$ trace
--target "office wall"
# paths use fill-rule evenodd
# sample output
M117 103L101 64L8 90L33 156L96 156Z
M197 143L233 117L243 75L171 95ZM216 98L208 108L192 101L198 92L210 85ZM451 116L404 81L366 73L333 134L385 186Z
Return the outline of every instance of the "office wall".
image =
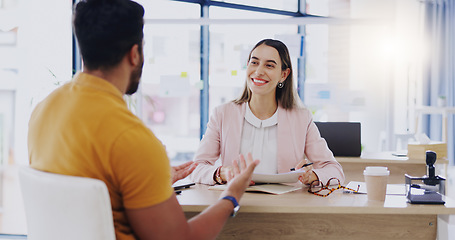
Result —
M71 16L72 10L71 1L59 1L45 0L41 1L23 0L17 6L19 14L15 20L18 26L16 51L18 54L7 56L15 59L17 63L17 75L15 87L14 128L15 136L12 144L14 151L14 158L17 163L24 164L28 163L27 144L27 127L30 114L35 105L60 84L71 79L72 74L71 63L72 50L71 45Z

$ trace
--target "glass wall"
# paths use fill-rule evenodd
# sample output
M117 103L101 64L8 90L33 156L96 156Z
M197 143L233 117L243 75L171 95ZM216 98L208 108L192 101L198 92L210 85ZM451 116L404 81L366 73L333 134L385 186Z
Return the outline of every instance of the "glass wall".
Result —
M145 59L142 83L137 95L127 99L131 108L165 144L171 159L189 161L200 143L201 112L211 112L213 108L237 97L244 83L247 55L256 42L265 38L276 38L286 43L290 50L296 80L298 59L302 50L305 63L303 85L304 93L301 97L317 121L360 121L362 125L362 142L365 151L373 152L398 149L397 139L414 131L413 114L409 110L409 102L416 101L419 89L414 87L419 80L418 47L413 40L418 39L418 3L413 0L394 1L360 0L309 0L300 8L310 14L331 17L306 20L302 17L300 25L289 16L213 6L209 8L208 19L201 19L201 8L199 4L167 0L141 1L146 10L144 55ZM39 3L31 0L11 1L0 3L0 77L0 89L13 99L4 109L13 109L13 113L3 114L3 123L12 122L12 137L2 138L3 146L7 141L15 150L15 156L22 162L27 162L26 137L29 115L36 103L58 86L71 78L71 2L58 3L48 0ZM298 0L268 1L238 1L223 2L293 12L297 12ZM201 109L201 90L203 86L201 71L201 44L209 44L208 96L208 108ZM208 41L201 41L201 27L208 23L209 33ZM33 11L40 8L59 9L43 17L41 11ZM304 40L303 50L301 44L302 36Z
M261 39L270 38L280 39L287 44L290 50L296 79L298 70L297 60L302 50L305 61L303 95L304 104L313 112L315 121L353 121L362 123L362 143L364 151L374 152L399 149L396 138L400 136L400 132L409 132L409 128L403 129L403 119L394 117L396 113L408 112L408 106L394 102L394 88L397 82L393 82L395 75L404 71L400 68L396 69L385 49L389 45L388 41L397 35L395 28L401 23L396 22L394 12L404 10L409 2L396 4L392 1L380 2L370 0L366 2L358 1L310 1L303 8L310 14L332 17L307 23L303 19L301 25L294 23L283 23L289 16L213 6L209 8L209 29L209 41L200 43L200 25L187 23L176 25L166 23L165 18L174 19L182 19L184 14L188 20L197 20L196 13L200 14L199 4L179 3L185 6L196 6L192 9L185 11L164 7L160 13L148 14L153 18L164 18L161 23L151 21L146 28L146 52L147 57L142 88L142 117L167 146L173 159L191 159L191 154L198 146L198 136L201 108L199 91L202 86L200 72L201 44L209 44L209 105L209 114L216 106L237 98L244 84L247 57L252 47ZM270 2L238 1L225 2L286 11L297 11L297 1L274 1ZM403 19L416 19L414 9ZM389 14L373 14L377 8ZM231 24L229 19L242 20ZM171 88L169 95L165 95L166 88ZM303 50L301 43L302 36L304 40ZM172 96L173 91L181 95ZM180 122L174 119L185 119Z
M166 147L169 158L175 161L191 161L199 143L200 123L200 91L201 87L200 68L200 24L148 24L144 25L144 64L142 80L139 93L129 99L133 102L131 106L142 119L146 125L150 128ZM200 5L163 0L161 1L139 1L146 8L145 19L198 19L200 15Z
M200 117L200 68L199 47L200 43L199 30L199 25L146 25L144 29L145 36L144 55L145 60L140 93L141 97L140 105L142 110L139 114L145 123L158 137L166 147L170 158L174 160L191 160L195 150L199 143Z
M273 0L263 0L259 1L255 0L226 0L222 2L229 3L238 4L251 6L271 9L288 11L297 12L298 1L294 0L283 0L279 1Z

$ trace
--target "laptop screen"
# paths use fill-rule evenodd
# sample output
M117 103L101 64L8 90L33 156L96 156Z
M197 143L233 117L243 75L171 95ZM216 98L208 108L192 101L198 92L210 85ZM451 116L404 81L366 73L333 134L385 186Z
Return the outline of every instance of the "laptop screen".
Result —
M359 122L314 122L318 128L321 135L326 141L330 150L332 151L334 156L352 156L357 157L361 155L361 126Z

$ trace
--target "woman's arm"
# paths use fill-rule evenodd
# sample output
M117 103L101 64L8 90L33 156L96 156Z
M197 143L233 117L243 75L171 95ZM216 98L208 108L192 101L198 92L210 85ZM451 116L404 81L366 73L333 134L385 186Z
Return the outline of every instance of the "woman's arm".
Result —
M342 184L345 179L344 173L342 167L336 160L332 153L328 147L326 142L320 135L319 131L317 127L311 118L310 124L309 122L306 138L305 150L305 154L311 163L313 161L313 170L321 182L325 184L330 178L335 177L339 179Z
M215 162L219 159L220 155L221 129L221 122L222 122L220 114L219 115L217 107L214 112L211 116L207 126L206 132L203 137L197 150L193 161L198 164L198 165L190 176L191 180L197 183L201 183L205 184L214 185L215 183L213 177L216 170Z

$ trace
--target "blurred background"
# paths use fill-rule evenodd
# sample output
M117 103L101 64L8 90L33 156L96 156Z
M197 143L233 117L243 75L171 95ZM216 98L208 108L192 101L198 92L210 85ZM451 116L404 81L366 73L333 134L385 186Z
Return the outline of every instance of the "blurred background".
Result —
M408 142L416 140L414 135L424 133L433 141L447 143L449 165L454 165L455 61L454 3L450 0L229 0L222 1L196 0L140 0L145 9L144 44L145 61L142 81L138 92L133 96L125 98L129 107L152 130L165 146L172 165L192 160L213 108L238 96L244 84L247 59L250 50L260 39L271 38L282 40L290 49L296 87L303 102L312 112L315 121L361 122L362 153L393 152L406 152ZM0 214L0 231L4 233L26 233L25 220L14 166L28 164L27 141L28 121L33 108L54 89L71 80L73 74L81 69L81 61L72 33L72 6L75 1L34 0L0 0ZM451 168L447 173L449 187L454 188L455 169Z
M453 107L453 77L447 76L443 67L445 57L444 32L439 35L438 24L444 24L441 28L449 26L444 16L442 1L394 0L241 0L211 1L210 8L189 0L137 1L145 7L145 61L142 82L138 93L126 99L130 107L165 144L170 158L174 161L186 161L191 160L202 136L211 110L216 106L236 98L243 86L248 53L257 42L265 38L281 39L290 49L297 87L302 101L313 112L315 121L337 121L362 122L362 148L364 152L397 151L406 149L408 141L413 140L415 133L425 132L432 140L449 142L449 158L453 162L453 115L441 115ZM80 69L80 59L72 35L71 21L72 1L0 0L0 161L2 165L12 163L24 164L28 162L26 137L28 119L35 105L57 87L71 79L73 74ZM422 107L431 106L437 114L426 115L418 122Z

